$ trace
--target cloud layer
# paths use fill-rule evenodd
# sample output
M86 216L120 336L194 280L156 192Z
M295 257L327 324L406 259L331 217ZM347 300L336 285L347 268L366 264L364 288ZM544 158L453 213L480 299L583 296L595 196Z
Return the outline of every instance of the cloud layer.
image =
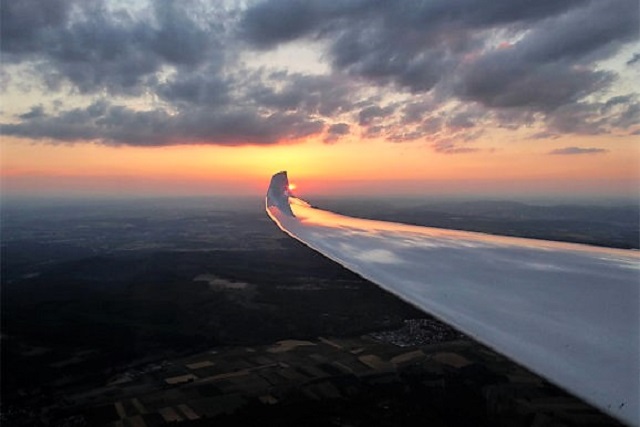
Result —
M637 38L638 6L636 0L586 1L571 0L517 1L446 0L386 2L371 0L308 1L266 0L239 7L229 3L155 1L128 9L110 1L26 0L4 4L1 11L2 54L6 69L2 86L47 93L41 104L3 120L2 134L53 141L86 141L144 146L193 143L229 145L269 144L315 136L332 143L351 136L384 138L397 142L425 139L438 151L454 153L473 151L469 143L483 135L484 129L534 127L546 135L621 133L636 133L640 109L636 94L615 90L620 71L598 65L618 54ZM313 43L329 71L306 74L269 59L274 50ZM620 67L638 67L637 53L624 60ZM249 57L268 58L261 66L250 65Z
M548 154L555 155L571 155L592 154L602 154L608 152L608 150L599 148L591 148L569 147L564 148L556 149L549 152Z

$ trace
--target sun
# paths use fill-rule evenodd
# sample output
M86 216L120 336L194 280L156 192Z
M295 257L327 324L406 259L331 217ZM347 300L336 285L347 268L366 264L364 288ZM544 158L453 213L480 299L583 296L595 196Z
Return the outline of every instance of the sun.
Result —
M289 191L291 191L295 190L297 186L295 185L297 184L290 183L287 188L288 188Z

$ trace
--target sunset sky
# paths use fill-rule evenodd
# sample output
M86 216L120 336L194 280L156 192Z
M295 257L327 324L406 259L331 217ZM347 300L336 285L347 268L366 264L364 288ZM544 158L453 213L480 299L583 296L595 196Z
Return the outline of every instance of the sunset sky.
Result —
M640 179L639 8L637 0L437 0L411 1L347 0L184 1L58 0L4 1L1 10L1 183L3 196L143 196L263 194L273 173L286 169L303 194L457 196L637 197Z

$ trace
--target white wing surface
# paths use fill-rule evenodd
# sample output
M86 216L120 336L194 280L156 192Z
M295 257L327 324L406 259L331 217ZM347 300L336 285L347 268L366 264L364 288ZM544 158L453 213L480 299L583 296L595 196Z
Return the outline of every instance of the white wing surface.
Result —
M508 237L353 218L314 208L289 194L286 171L272 177L266 200L267 212L283 231L315 250L520 363L629 425L639 425L639 402L640 362L639 358L640 254L636 251L621 250L558 242Z

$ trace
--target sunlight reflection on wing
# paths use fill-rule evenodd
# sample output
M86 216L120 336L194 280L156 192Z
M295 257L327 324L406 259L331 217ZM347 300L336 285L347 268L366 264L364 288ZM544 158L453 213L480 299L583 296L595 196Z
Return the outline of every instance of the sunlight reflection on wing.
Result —
M638 252L567 243L500 236L353 218L314 208L300 199L290 197L279 204L291 202L292 215L282 212L275 203L267 203L267 212L283 231L340 264L512 358L623 421L638 424L638 380L640 376L639 344L640 256Z

